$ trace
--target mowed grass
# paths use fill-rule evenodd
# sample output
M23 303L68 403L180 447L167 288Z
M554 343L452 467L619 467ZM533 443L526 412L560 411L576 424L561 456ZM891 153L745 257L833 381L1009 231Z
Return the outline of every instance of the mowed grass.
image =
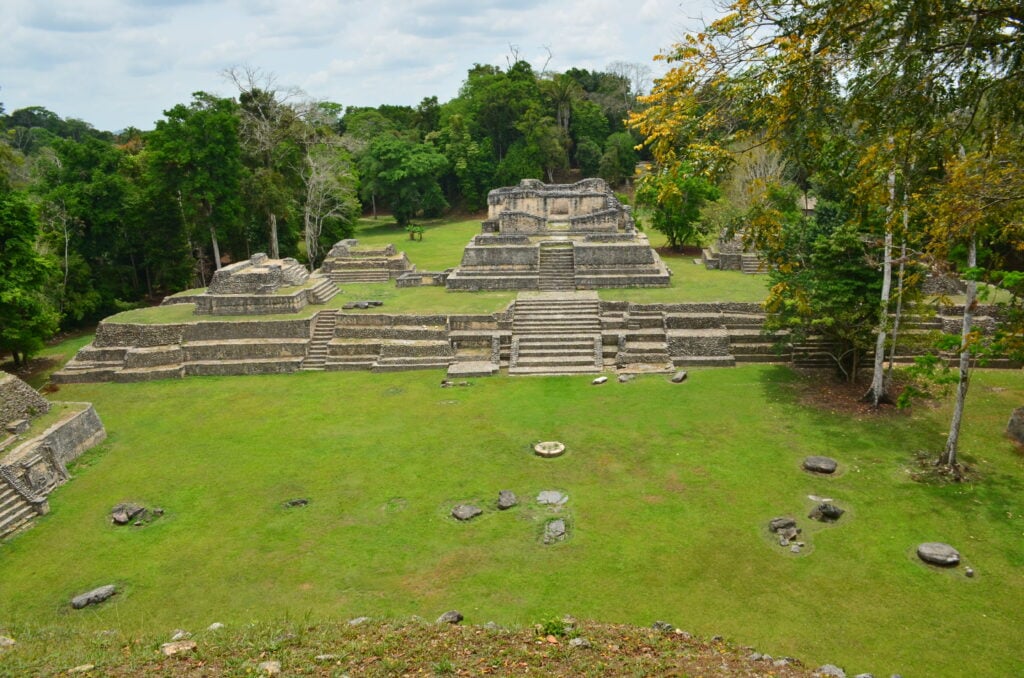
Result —
M455 607L472 623L528 624L569 613L581 618L648 625L658 618L705 637L716 634L776 656L794 655L812 666L831 661L853 672L915 676L1008 676L1024 672L1019 636L1024 598L1024 459L1002 434L1008 414L1024 397L1020 372L978 372L973 381L963 438L964 458L980 471L973 484L937 486L915 482L908 476L915 452L940 448L948 418L947 407L861 420L801 405L794 391L799 379L785 367L753 367L692 371L688 382L673 386L662 374L594 388L587 377L475 379L471 387L440 389L441 371L391 374L324 373L65 386L53 398L93 401L108 430L109 440L72 467L74 479L51 496L52 513L0 547L0 632L17 637L25 652L45 652L54 628L79 633L111 628L150 633L274 619L435 616ZM571 539L553 547L540 543L544 522L556 514L533 500L547 488L566 492ZM922 541L946 541L958 547L977 577L924 566L913 553ZM145 528L112 527L109 508L124 499L162 507L168 513ZM774 543L765 526L777 514L798 518L809 548L796 557ZM75 612L66 604L73 595L112 581L123 591L102 606ZM831 497L848 512L833 526L807 520L812 494ZM799 466L808 454L834 455L842 465L837 478L810 477ZM567 455L547 461L531 455L530 444L542 440L564 441ZM455 522L448 511L460 502L476 502L486 513L468 524ZM501 488L516 491L522 505L503 513L493 505ZM305 508L283 507L292 498L309 498ZM63 651L69 667L88 658Z

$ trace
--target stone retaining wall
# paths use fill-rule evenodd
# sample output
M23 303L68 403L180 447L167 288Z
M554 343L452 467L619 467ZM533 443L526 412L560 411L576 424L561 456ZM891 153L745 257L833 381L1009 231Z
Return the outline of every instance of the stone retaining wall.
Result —
M184 333L189 326L188 324L132 324L103 321L99 325L92 345L97 348L114 347L147 347L181 343Z

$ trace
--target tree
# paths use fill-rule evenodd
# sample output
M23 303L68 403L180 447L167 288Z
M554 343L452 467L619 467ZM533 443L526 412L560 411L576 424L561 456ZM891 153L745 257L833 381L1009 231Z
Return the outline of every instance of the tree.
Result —
M637 155L634 149L635 141L629 133L619 132L609 136L605 143L605 150L601 158L599 169L600 176L615 188L634 176L637 160ZM678 176L691 170L676 167L667 169L670 173Z
M44 341L56 331L59 317L46 301L43 288L51 271L50 263L35 250L39 227L34 210L25 196L18 192L0 191L0 350L11 352L15 366L23 365L32 354L42 348Z
M705 178L692 172L685 166L680 166L647 175L641 179L636 194L637 202L650 208L652 226L667 236L670 247L677 248L688 242L692 242L701 231L699 224L700 210L706 202L718 199L720 191Z
M158 121L148 140L150 159L155 181L159 182L163 190L177 200L181 217L189 232L195 234L205 231L209 234L215 267L219 269L222 265L218 234L237 235L242 209L239 198L242 175L241 151L238 138L238 119L234 101L197 92L190 105L180 104L165 112L165 119Z
M430 144L420 144L384 134L373 141L359 164L363 195L376 195L382 197L390 207L393 215L400 226L407 226L415 216L422 214L427 216L439 214L448 205L437 181L447 168L447 159Z
M305 185L305 193L303 201L303 212L304 236L309 267L312 272L321 263L322 237L325 225L334 222L349 227L358 213L358 203L356 197L356 179L349 153L335 140L315 141L307 147L300 175Z

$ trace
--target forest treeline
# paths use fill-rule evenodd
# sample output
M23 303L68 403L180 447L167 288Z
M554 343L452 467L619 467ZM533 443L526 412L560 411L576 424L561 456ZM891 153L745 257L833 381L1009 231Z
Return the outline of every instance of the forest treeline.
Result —
M532 177L546 181L600 175L616 186L633 177L639 139L623 123L642 92L650 68L637 64L614 63L607 71L538 72L524 60L511 61L507 67L474 65L456 97L442 104L432 96L413 106L344 107L278 84L273 75L250 68L234 68L223 73L232 97L202 92L164 112L152 130L105 131L38 106L5 112L0 103L0 213L2 220L0 351L11 351L18 363L59 328L73 328L188 287L204 285L218 264L243 259L256 252L295 257L315 269L331 244L351 234L356 217L365 212L387 211L404 227L417 217L435 217L451 209L476 211L485 207L488 190Z

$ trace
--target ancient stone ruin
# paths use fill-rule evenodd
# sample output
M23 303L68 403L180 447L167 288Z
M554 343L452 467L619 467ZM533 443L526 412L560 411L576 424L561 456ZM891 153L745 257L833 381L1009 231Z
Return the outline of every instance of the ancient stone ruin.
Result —
M251 315L289 313L296 313L309 304L325 304L339 291L335 283L321 275L310 275L306 269L293 258L271 259L262 253L256 253L250 259L226 266L216 271L205 293L187 298L195 304L195 315Z
M483 222L482 231L465 248L461 264L446 277L448 290L582 290L619 287L662 287L668 285L670 273L645 236L637 231L629 209L621 203L602 179L588 179L569 185L549 185L533 179L525 179L517 186L492 190L488 196L488 219Z
M0 372L0 420L5 428L0 434L0 537L13 532L36 516L45 514L50 510L46 498L51 491L69 479L66 465L87 449L102 441L106 435L103 426L91 405L87 403L61 403L62 412L58 419L44 429L32 422L51 410L52 404L17 377Z
M393 244L381 246L360 246L357 239L346 239L335 244L325 258L320 270L328 278L337 284L384 282L397 279L406 274L415 272L416 268L409 260L405 252L398 252Z

